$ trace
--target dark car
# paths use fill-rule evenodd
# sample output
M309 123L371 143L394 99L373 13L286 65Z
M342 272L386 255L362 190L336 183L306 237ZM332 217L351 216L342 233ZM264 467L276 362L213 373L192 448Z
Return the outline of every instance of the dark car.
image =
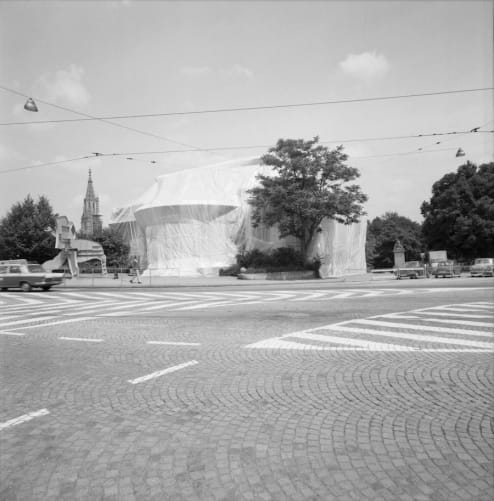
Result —
M449 260L447 261L440 262L433 268L432 273L435 278L444 277L444 278L449 277L456 277L454 276L460 277L461 273L462 266L454 261Z
M40 288L46 291L55 285L60 285L63 281L63 275L45 271L40 264L29 263L23 259L17 259L19 260L0 261L0 289L4 291L11 288L20 288L23 292L28 292L35 288Z

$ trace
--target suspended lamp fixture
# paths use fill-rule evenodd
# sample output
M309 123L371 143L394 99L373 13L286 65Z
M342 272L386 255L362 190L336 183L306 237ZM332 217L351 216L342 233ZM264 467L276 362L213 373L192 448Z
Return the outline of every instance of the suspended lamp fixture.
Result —
M461 157L465 156L465 152L461 149L463 148L459 148L456 153L456 157Z
M24 109L31 112L38 112L38 109L33 99L32 98L28 98L24 106Z

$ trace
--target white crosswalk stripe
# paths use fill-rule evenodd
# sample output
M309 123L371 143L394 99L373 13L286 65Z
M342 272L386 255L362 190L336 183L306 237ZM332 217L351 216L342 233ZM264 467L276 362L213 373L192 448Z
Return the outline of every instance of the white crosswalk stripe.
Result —
M466 310L481 305L493 309L494 303L479 302L454 305L446 305L374 316L369 318L355 319L296 332L288 333L279 337L270 338L246 345L245 348L269 349L318 350L345 351L349 350L431 352L494 352L494 322L468 321L454 318L456 309ZM425 313L443 315L450 310L450 318L421 316ZM438 327L437 323L449 324ZM485 316L494 320L493 315Z

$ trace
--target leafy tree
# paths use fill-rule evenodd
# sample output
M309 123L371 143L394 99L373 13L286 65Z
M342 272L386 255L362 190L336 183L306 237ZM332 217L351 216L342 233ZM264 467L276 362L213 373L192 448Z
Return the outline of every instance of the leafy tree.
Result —
M465 260L470 260L477 257L494 257L494 162L477 166L470 161L459 167L456 172L446 174L440 180L433 184L432 191L432 196L429 202L424 201L421 207L421 211L424 217L423 234L429 250L446 250L450 258Z
M390 268L394 266L394 258L393 249L395 242L399 239L405 249L405 259L408 261L420 260L420 254L423 250L423 246L421 230L421 225L404 216L401 216L395 212L386 212L383 216L374 218L368 225L367 234L366 250L367 266L377 268Z
M41 195L36 203L29 194L23 201L15 203L7 214L0 222L0 259L25 259L41 263L52 258L59 252L55 247L55 239L50 233L46 231L48 227L55 227L55 215L47 198Z
M362 205L368 198L362 193L358 185L347 183L361 176L356 168L348 167L345 163L348 157L343 152L342 145L333 150L317 144L320 138L316 137L312 140L306 141L299 139L279 139L275 147L270 148L261 159L264 164L273 167L273 175L268 176L262 175L256 176L261 185L249 190L249 203L253 206L252 225L257 226L262 223L271 226L277 225L280 237L294 236L299 240L304 259L306 259L309 245L323 218L329 218L345 224L357 222L364 213Z
M126 266L130 249L128 244L125 243L120 233L109 227L103 229L90 239L101 244L107 259L107 266L111 267L118 266Z

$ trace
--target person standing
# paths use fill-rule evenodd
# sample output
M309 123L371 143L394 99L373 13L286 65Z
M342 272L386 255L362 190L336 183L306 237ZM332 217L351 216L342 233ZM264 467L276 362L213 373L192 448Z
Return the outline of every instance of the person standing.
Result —
M142 283L141 280L139 266L139 261L136 255L133 259L132 261L132 265L133 275L134 275L130 281L132 284L137 278L137 283Z

